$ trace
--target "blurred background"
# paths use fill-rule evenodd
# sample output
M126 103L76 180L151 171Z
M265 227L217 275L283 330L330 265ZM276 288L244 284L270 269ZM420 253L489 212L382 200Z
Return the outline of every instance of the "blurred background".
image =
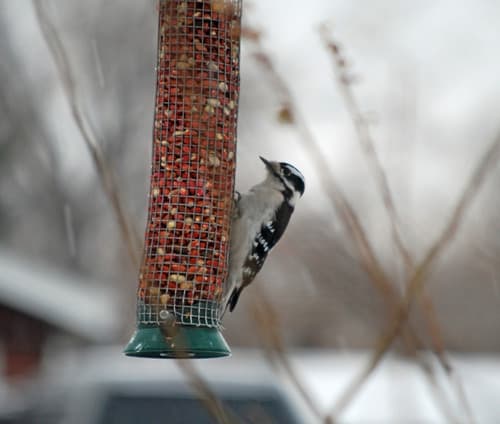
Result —
M419 262L445 227L475 168L497 135L500 127L499 3L485 0L458 2L450 0L411 2L380 0L370 2L335 0L244 1L244 38L242 42L237 187L243 192L265 175L257 155L294 164L307 178L306 190L284 238L274 250L254 285L245 292L235 313L226 316L224 336L237 353L227 363L251 356L259 368L269 357L254 305L262 295L273 305L273 320L302 382L325 415L366 360L390 321L391 313L383 293L364 264L355 240L329 193L335 183L352 208L396 298L404 293L409 270L392 237L395 225L414 264ZM135 294L138 270L131 262L116 219L72 112L53 58L43 34L31 0L0 2L0 341L0 411L24 410L34 387L44 387L47 377L65 379L54 365L101 348L106 362L124 345L135 327ZM383 363L363 391L373 390L347 408L341 422L499 422L500 406L484 394L499 390L500 372L500 165L490 164L488 173L448 244L426 277L427 308L411 307L410 321L418 346L397 342L388 363ZM64 1L40 1L64 45L72 70L80 106L120 186L118 193L137 239L141 242L146 220L153 116L157 28L157 1L108 0ZM414 366L415 351L448 351L453 372L449 375L431 360L449 403L441 400L423 372ZM397 211L397 222L387 212L371 156L366 154L362 141L368 132ZM340 51L336 57L319 36L321 23ZM328 175L311 154L313 141L327 161ZM152 367L147 360L120 358L130 367ZM461 374L460 385L450 376ZM348 102L354 96L356 108Z

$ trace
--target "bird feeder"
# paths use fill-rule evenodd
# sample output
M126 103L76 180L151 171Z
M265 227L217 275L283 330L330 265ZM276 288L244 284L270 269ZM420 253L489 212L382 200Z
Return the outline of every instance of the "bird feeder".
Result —
M236 149L236 135L239 89L239 62L241 22L241 0L160 0L159 5L156 98L153 135L152 163L148 215L144 251L137 294L137 329L125 350L126 355L144 357L187 358L201 358L227 356L231 352L220 331L223 287L228 268L230 222L234 188Z

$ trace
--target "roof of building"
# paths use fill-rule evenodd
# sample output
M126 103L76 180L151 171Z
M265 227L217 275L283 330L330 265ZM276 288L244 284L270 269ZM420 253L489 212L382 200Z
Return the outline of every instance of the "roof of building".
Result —
M118 300L109 287L73 274L44 266L26 258L21 258L0 247L0 303L31 316L46 322L56 327L93 341L104 341L116 335L119 328Z

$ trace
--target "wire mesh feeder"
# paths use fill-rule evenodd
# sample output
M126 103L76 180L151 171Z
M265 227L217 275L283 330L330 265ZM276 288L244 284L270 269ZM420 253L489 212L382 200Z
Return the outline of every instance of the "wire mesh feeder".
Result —
M137 296L137 329L125 350L126 355L153 357L213 357L230 355L230 350L219 330L223 285L227 272L230 219L234 186L237 114L239 91L239 59L241 16L241 0L161 0L159 4L159 29L157 67L156 101L150 194L144 253Z

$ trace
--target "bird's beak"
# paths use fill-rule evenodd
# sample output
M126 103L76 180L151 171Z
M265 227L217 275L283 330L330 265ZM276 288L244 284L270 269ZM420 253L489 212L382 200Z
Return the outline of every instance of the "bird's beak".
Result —
M273 171L273 170L271 162L261 156L258 157L262 160L261 161L266 165L266 167L269 171Z
M265 165L268 172L274 175L278 176L279 174L279 164L278 162L270 161L266 159L261 156L259 156L259 157Z

